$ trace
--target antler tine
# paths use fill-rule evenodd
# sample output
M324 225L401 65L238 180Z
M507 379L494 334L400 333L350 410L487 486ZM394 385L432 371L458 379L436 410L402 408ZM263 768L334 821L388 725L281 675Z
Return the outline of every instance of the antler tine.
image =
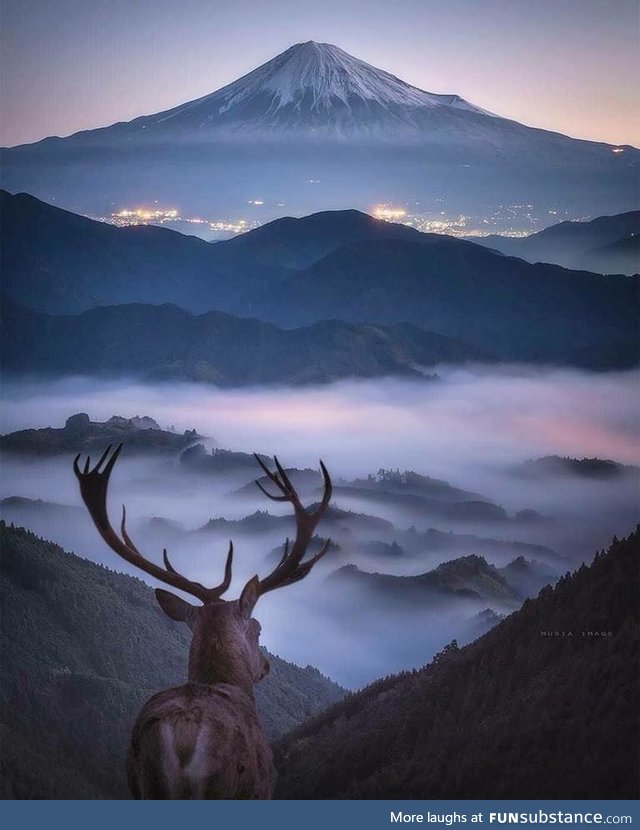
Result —
M212 596L220 597L229 587L231 583L232 573L233 554L234 550L232 541L230 541L225 567L224 577L222 581L217 587L210 590Z
M282 500L297 501L297 494L290 481L285 470L279 461L274 455L274 462L277 469L277 473L273 473L264 463L256 453L254 456L269 479L276 485L283 495L274 497L270 494L256 481L262 492L274 500Z
M294 509L297 530L295 540L290 549L287 538L282 556L278 564L266 578L260 581L260 593L263 594L276 588L291 584L305 577L313 567L329 550L330 541L326 542L318 553L303 563L302 561L317 525L328 506L332 493L332 485L330 476L323 462L320 463L324 484L323 500L313 513L308 513L302 504L298 495L284 468L276 457L274 457L277 473L271 472L257 455L256 457L261 467L281 492L282 496L272 496L257 482L259 487L269 498L279 501L289 501Z
M281 481L285 488L289 493L293 495L297 495L285 470L281 464L276 456L274 456L274 462L278 471L279 476Z
M278 563L278 565L280 565L287 559L289 551L289 547L290 541L288 537L287 537L285 541L283 552L283 553Z
M113 445L109 444L103 453L96 465L94 470L98 471L101 466L105 461L109 454ZM89 456L87 460L89 462Z
M284 495L274 495L269 493L257 479L255 483L264 495L270 499L274 501L289 501L288 496Z
M283 484L279 479L277 475L272 472L264 463L258 454L254 452L254 457L270 481L277 486L283 495L274 495L268 492L262 484L257 480L254 482L265 496L274 501L287 501L289 498L286 489Z
M254 457L262 469L269 479L281 489L283 488L276 474L273 473L265 464L257 453L254 453Z
M323 477L324 489L322 501L316 511L316 513L322 515L328 506L329 503L332 496L332 482L327 469L322 460L319 461Z
M174 574L178 573L171 563L168 556L167 550L165 547L163 550L163 560L166 570Z
M330 548L331 544L331 539L327 539L323 545L320 551L308 560L298 565L289 577L284 578L282 582L278 582L277 584L262 586L265 581L261 581L261 595L276 588L288 586L297 582L306 577L317 562L326 555Z
M95 467L91 469L89 456L86 461L82 472L79 465L81 454L77 455L73 462L73 470L79 482L81 497L98 531L108 546L124 560L157 579L177 589L193 595L205 603L219 599L221 595L229 586L231 580L232 544L228 553L223 582L215 588L209 589L198 582L190 580L178 572L170 563L166 550L163 551L164 568L146 559L137 548L126 531L126 510L123 505L121 525L121 538L114 530L109 519L106 505L108 486L111 473L122 450L122 443L109 456L111 445L104 451Z
M139 555L141 555L139 551L129 536L126 529L126 508L124 504L122 506L121 533L121 534L126 544L134 551Z

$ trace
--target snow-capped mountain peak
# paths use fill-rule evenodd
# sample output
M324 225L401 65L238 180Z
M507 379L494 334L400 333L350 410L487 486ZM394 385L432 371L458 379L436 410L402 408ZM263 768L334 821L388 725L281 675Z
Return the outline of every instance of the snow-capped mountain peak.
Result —
M410 85L390 74L354 57L335 45L309 41L294 45L264 64L216 92L163 113L143 119L146 127L172 122L177 127L178 122L189 128L212 128L236 124L241 128L301 128L379 131L420 130L423 117L435 109L460 110L485 115L490 115L458 96L431 93Z
M457 96L431 94L409 85L392 75L376 68L350 55L338 47L331 44L310 41L294 45L278 56L216 94L226 93L230 106L246 97L262 90L269 90L278 98L278 107L299 103L304 96L312 94L311 107L331 104L334 98L347 104L354 96L381 104L388 103L412 106L430 106L459 103L472 107Z

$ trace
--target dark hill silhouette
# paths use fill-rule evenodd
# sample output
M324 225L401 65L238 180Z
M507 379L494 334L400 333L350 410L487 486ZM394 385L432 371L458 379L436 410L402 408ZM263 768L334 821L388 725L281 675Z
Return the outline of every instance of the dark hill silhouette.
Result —
M25 429L0 436L0 449L6 452L43 456L65 453L101 453L104 447L110 443L124 442L131 453L176 453L188 447L202 437L194 430L187 430L182 434L163 429L148 416L127 418L114 415L106 422L92 422L86 413L77 413L67 419L64 428Z
M636 230L634 233L613 242L591 250L584 254L580 262L581 267L586 268L591 271L609 273L635 274L640 272L640 230Z
M587 479L613 479L639 473L639 467L632 465L624 465L609 459L560 457L556 455L527 460L513 469L514 474L524 477L535 477L556 476L575 477Z
M524 597L536 594L544 585L556 582L557 575L535 562L528 562L521 556L502 568L497 568L481 556L473 554L442 563L432 570L415 576L397 576L388 574L365 572L352 565L345 566L334 572L329 578L345 585L351 584L370 592L380 601L399 603L405 607L412 604L425 605L446 597L473 597L515 608Z
M473 241L508 255L520 257L530 262L550 262L569 268L586 269L597 273L620 274L634 274L640 270L638 258L638 239L626 243L629 248L625 251L625 241L640 233L640 211L631 211L610 216L601 216L589 221L566 221L549 226L543 230L523 238L504 237L497 235L474 237ZM635 263L632 258L635 249Z
M573 353L583 347L636 342L639 311L638 295L640 279L631 277L614 279L584 272L569 271L554 265L532 264L445 236L426 244L396 240L378 240L346 246L286 280L254 303L255 313L287 325L307 325L315 321L335 317L355 323L366 321L382 324L403 320L450 337L463 338L465 342L505 359L572 363ZM629 359L632 366L638 355L631 349Z
M215 447L209 451L202 443L197 443L183 451L180 456L180 464L190 471L206 474L212 474L225 475L231 473L243 473L249 475L254 474L256 469L256 460L254 454L238 451L234 451ZM272 458L263 454L257 454L264 463L272 463Z
M349 486L365 490L376 490L396 493L402 495L413 495L438 499L444 501L453 501L474 500L482 498L476 493L455 487L446 481L417 473L411 470L388 469L381 468L375 475L371 474L365 478L359 478L349 482Z
M358 338L352 329L347 332L335 322L403 326L388 333L403 353L400 363L420 363L425 351L441 360L444 346L431 335L428 343L405 323L473 345L476 359L491 355L510 360L543 361L598 368L624 368L637 362L638 278L613 279L504 256L481 245L380 222L357 211L326 212L297 219L281 219L229 241L212 244L157 227L117 228L70 214L27 195L1 197L3 291L15 302L49 314L76 313L99 305L169 303L196 313L212 311L255 317L290 328L322 322L309 349L341 339L340 350L351 365ZM268 365L282 359L265 323L256 334L255 323L232 323L221 315L171 321L188 341L208 335L213 321L237 344L259 335ZM164 324L136 304L123 313L96 309L103 316L83 318L85 326L99 325L108 335L132 343L143 315L147 325ZM192 347L176 361L163 360L157 368L160 375L217 378L220 370ZM305 341L284 350L288 355L301 351L307 365L295 376L345 376L332 365L310 366ZM389 364L388 350L375 338L359 351L370 356L379 351ZM142 356L130 348L123 369L134 372ZM460 353L450 345L448 355L454 362L466 359L471 350ZM28 351L32 341L14 330L12 335ZM41 358L36 347L30 356L36 364ZM61 326L40 318L38 326ZM271 380L265 367L260 379ZM15 308L6 317L19 315Z
M500 506L481 498L471 500L455 502L408 493L389 491L382 488L378 489L339 485L333 488L336 495L392 506L410 511L415 511L416 515L425 516L433 516L454 521L480 521L503 522L508 519L506 511Z
M441 362L456 363L491 359L482 351L408 324L385 326L354 325L331 319L303 329L285 330L255 319L242 319L216 311L197 316L173 305L121 305L96 308L76 316L54 316L28 310L8 301L3 304L0 338L5 372L58 376L67 374L122 375L157 380L190 380L228 386L280 382L295 384L327 382L340 378L396 375L414 378L424 377L425 369Z
M0 254L4 291L16 301L34 309L51 313L77 313L101 304L140 302L174 303L193 311L218 310L250 313L250 292L285 278L293 268L305 267L345 244L375 238L428 239L427 235L404 226L381 221L355 210L322 212L302 219L283 218L224 242L211 243L164 228L144 225L120 228L63 210L24 193L12 194L0 189Z
M178 302L194 281L202 282L216 276L213 265L212 247L202 240L153 226L122 228L88 219L45 203L25 193L12 195L0 190L0 212L2 219L0 230L3 289L13 299L34 309L56 313L76 313L101 303L149 300L154 292L166 302Z
M376 219L358 210L318 212L303 218L283 217L224 243L224 250L236 252L244 259L258 261L269 265L290 269L305 268L332 252L346 245L378 239L395 239L411 241L421 244L429 242L434 234L425 234L410 227Z
M638 641L639 602L638 575L640 527L626 539L614 540L607 553L598 554L590 567L584 565L510 615L480 639L461 650L451 645L423 669L386 678L351 696L292 733L279 744L277 759L279 773L278 798L481 799L635 799L639 794Z

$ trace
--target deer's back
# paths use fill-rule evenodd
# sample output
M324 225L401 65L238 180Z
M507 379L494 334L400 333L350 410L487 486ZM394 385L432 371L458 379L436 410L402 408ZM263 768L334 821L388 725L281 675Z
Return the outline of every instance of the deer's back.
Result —
M225 684L208 685L190 683L154 695L142 709L134 727L127 765L129 781L134 797L149 799L204 799L270 798L273 774L272 755L258 719L254 702L237 687Z

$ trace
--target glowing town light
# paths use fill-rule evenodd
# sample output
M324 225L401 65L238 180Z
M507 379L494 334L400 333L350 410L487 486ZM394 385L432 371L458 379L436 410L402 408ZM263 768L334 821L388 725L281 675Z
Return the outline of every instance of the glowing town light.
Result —
M373 214L375 218L382 219L400 219L406 216L406 211L401 208L396 208L385 205L378 205L373 208Z
M624 152L624 148L620 147L616 147L612 148L612 153L617 154L623 153Z

